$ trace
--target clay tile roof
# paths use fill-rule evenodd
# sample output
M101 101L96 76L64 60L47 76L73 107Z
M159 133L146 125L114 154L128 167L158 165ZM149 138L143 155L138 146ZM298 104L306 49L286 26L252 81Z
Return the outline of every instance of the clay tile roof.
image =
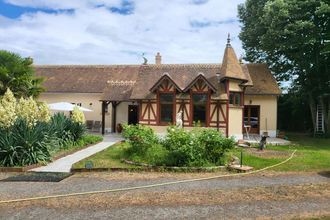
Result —
M248 80L245 74L244 74L240 64L238 60L234 50L229 43L227 45L224 53L223 60L221 68L221 77L222 79L227 78L237 79L245 81L249 81Z
M253 82L253 86L251 87L247 87L245 93L251 95L280 95L281 91L274 77L269 69L266 64L246 64L246 67Z
M247 86L253 86L253 82L250 75L249 71L247 67L247 65L243 64L241 64L241 68L242 68L244 74L248 81L242 84L242 85Z
M130 100L131 95L133 86L135 85L135 81L115 81L114 83L110 82L105 88L103 91L103 96L102 94L101 100L121 101L126 101Z
M218 90L212 94L212 98L227 99L224 89L219 84L215 73L220 73L221 64L165 64L157 65L149 64L147 65L63 65L41 66L35 66L36 75L45 77L43 85L49 93L54 93L58 92L67 93L98 93L102 94L102 100L124 101L129 100L146 99L152 96L150 89L163 77L167 77L175 83L179 90L184 91L197 77L204 77L210 86ZM264 94L277 95L282 94L278 86L276 81L268 68L265 64L242 64L240 68L246 79L242 85L247 86L246 93L260 95Z
M182 91L194 80L198 77L200 72L202 72L207 80L212 86L216 88L217 84L216 73L221 71L220 70L221 65L217 64L163 64L159 65L146 65L143 67L143 71L140 72L137 81L136 86L134 86L131 98L134 99L141 99L148 98L150 94L150 90L160 79L163 75L165 71L170 77L177 85Z
M47 92L59 92L82 93L102 93L107 86L107 82L113 80L125 81L130 80L136 80L139 71L140 65L37 65L35 67L36 75L44 77L46 81L42 84L46 88Z

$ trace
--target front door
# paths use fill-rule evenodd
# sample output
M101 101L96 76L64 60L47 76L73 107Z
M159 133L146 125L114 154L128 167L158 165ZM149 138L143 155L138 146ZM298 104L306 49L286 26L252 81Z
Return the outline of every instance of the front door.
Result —
M128 124L137 124L138 122L138 106L136 105L129 105L128 108Z
M245 106L244 107L244 127L245 127L243 131L245 133L247 129L249 133L252 133L259 134L260 124L260 106L257 106L247 105Z

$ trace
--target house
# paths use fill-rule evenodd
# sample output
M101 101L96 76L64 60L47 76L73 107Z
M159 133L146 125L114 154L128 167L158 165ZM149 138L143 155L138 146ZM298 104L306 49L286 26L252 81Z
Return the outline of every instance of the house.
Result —
M228 136L233 136L238 139L242 139L245 132L260 134L267 131L270 137L276 136L277 122L277 98L282 93L266 64L243 64L238 60L234 50L228 40L224 53L222 64L162 64L159 52L155 58L156 64L126 65L53 65L35 66L37 75L45 77L44 87L48 90L40 96L40 100L50 103L64 101L79 104L94 111L85 113L86 120L102 121L102 133L116 131L117 123L138 123L150 126L158 132L164 132L167 125L176 123L176 113L182 114L183 128L190 129L197 123L202 126L214 128Z

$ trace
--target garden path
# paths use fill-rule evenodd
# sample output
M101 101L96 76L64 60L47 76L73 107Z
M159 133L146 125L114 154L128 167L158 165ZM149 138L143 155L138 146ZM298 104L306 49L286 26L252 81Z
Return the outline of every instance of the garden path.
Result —
M48 165L32 169L29 171L42 172L70 172L70 170L73 164L79 161L99 152L111 146L117 142L122 140L121 136L109 134L111 135L105 135L103 141L99 143L74 153L66 156L54 161L54 162L48 164Z

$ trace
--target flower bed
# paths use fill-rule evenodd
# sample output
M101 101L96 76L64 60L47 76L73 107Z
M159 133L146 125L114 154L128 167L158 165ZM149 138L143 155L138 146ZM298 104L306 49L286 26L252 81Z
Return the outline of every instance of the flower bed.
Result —
M81 148L89 143L93 138L86 139L85 133L86 129L84 123L84 117L82 112L76 107L72 114L72 118L66 117L63 113L58 113L50 117L48 106L44 103L38 103L31 98L25 99L21 98L17 100L11 91L8 89L4 96L0 98L0 167L27 167L34 164L45 164L50 161L60 152L69 152L76 148Z
M167 134L164 139L158 138L151 128L141 125L124 125L124 130L123 135L129 144L125 151L124 157L132 161L146 163L153 166L170 167L211 167L224 165L225 161L225 153L234 147L234 140L230 138L227 138L217 131L213 129L203 128L196 128L191 131L187 131L183 129L172 126L167 129Z

